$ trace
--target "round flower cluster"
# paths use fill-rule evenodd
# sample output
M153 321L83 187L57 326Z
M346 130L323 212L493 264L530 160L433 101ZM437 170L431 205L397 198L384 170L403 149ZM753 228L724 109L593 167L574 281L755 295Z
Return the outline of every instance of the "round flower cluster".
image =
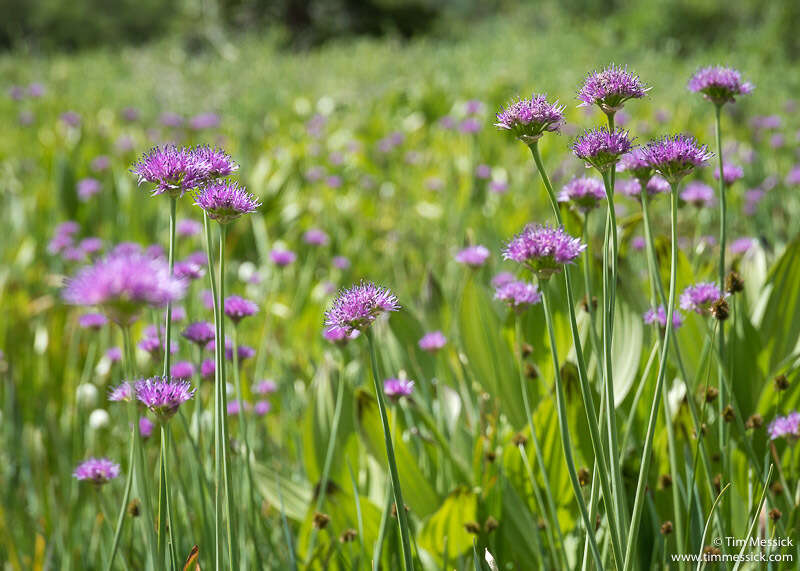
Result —
M536 142L546 132L558 132L564 122L563 112L565 108L556 102L552 104L547 101L546 95L534 93L530 99L518 99L510 103L496 114L497 121L494 125L500 129L508 131L524 143L529 144Z
M120 466L107 458L96 458L92 457L79 464L73 472L73 476L80 481L90 481L96 485L100 486L119 476L120 472Z
M629 172L637 181L646 181L650 179L653 173L653 168L645 156L641 148L636 148L621 156L617 166L617 172Z
M585 213L596 207L600 201L606 198L606 194L603 182L597 178L589 177L572 178L562 189L558 196L558 202L572 202L579 212Z
M561 227L555 228L539 225L529 224L509 242L503 252L504 259L515 261L526 266L541 279L547 279L553 274L560 272L564 264L572 263L586 247L579 238L574 238L565 232Z
M213 325L208 322L204 321L202 322L198 322L190 323L181 333L184 338L197 345L202 347L206 346L209 342L215 338L215 333Z
M391 378L384 381L384 393L391 398L396 399L405 396L409 396L412 394L414 387L414 381L403 379L397 379Z
M628 136L628 131L620 129L611 131L603 127L586 131L573 142L572 149L576 156L603 173L617 163L621 156L629 152L632 148L632 143Z
M718 105L722 105L728 102L734 102L736 96L749 94L753 91L754 87L751 83L742 81L741 74L737 70L720 66L712 66L699 69L689 81L688 86L689 91L702 93L705 98Z
M229 181L217 181L204 186L196 195L194 204L200 207L207 213L208 217L224 225L233 221L245 214L254 212L261 204L256 198L237 183Z
M682 200L699 208L704 207L710 207L714 205L715 201L714 190L706 184L698 181L693 181L688 183L684 189L679 195Z
M694 137L681 134L673 136L666 136L648 143L642 150L644 158L649 162L653 169L665 178L670 184L674 184L694 170L694 168L704 166L713 155L708 150L707 145L700 145Z
M447 340L443 332L437 330L424 334L422 338L419 340L418 345L423 351L433 353L443 348L447 341Z
M152 192L155 195L167 193L178 198L187 192L203 185L215 178L229 175L239 167L224 151L206 146L199 146L195 148L178 147L174 145L167 145L162 147L156 146L146 153L133 165L131 172L137 176L139 184L147 182L155 185Z
M652 324L657 323L662 327L666 327L667 319L667 313L664 306L662 304L656 308L652 308L645 312L643 317L645 324ZM672 318L673 328L676 329L682 326L683 322L683 315L678 311L674 309Z
M491 253L489 251L485 246L479 245L468 247L458 252L455 257L455 260L459 263L475 268L482 266L486 261Z
M331 308L325 313L325 326L331 328L342 329L347 337L354 331L363 331L382 313L397 311L400 307L395 296L389 289L378 286L373 283L363 281L348 289L340 291Z
M628 72L627 67L617 66L613 64L600 71L591 73L587 76L582 87L578 93L578 98L581 102L579 107L588 107L596 104L605 114L614 113L622 108L626 101L644 97L650 88L645 86L636 74Z
M243 318L254 315L258 310L258 305L254 302L239 296L228 296L224 301L224 310L226 315L237 325Z
M525 309L526 307L540 302L542 298L538 288L533 284L522 281L515 280L504 284L496 288L495 293L495 299L506 302L509 306L518 311Z
M724 184L728 186L739 180L745 175L742 167L734 164L727 163L723 165L723 171L722 175ZM715 169L713 173L714 180L719 180L719 170Z
M768 425L768 433L771 441L782 437L786 437L792 440L796 440L800 435L800 413L795 411L783 417L778 416Z
M187 380L177 380L167 377L154 377L138 381L135 385L135 398L142 403L154 413L162 422L166 422L177 412L180 405L194 397L195 391Z
M722 292L715 282L702 282L695 285L689 286L681 293L680 300L680 308L686 311L692 311L701 314L710 307L711 304L723 296Z

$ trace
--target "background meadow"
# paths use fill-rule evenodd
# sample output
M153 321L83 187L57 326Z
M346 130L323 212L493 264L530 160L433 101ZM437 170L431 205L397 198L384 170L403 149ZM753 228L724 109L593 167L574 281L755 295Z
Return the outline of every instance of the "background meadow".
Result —
M237 339L255 350L239 367L244 400L270 402L267 414L246 411L250 460L244 456L242 424L228 416L241 568L368 569L375 558L387 569L401 568L400 537L391 511L383 439L364 346L358 339L340 348L323 338L323 316L337 290L365 278L391 288L403 309L375 325L382 376L415 380L414 395L390 404L394 443L420 569L475 569L473 554L488 549L501 569L561 568L556 543L573 569L583 563L583 533L563 458L552 391L554 374L542 307L536 305L521 315L522 364L513 313L493 297L492 277L518 269L500 257L505 242L529 221L545 222L551 209L527 149L493 127L495 111L513 97L542 91L567 106L563 134L546 136L539 146L556 189L588 171L567 147L578 132L602 122L598 110L577 109L576 91L587 73L613 62L629 66L653 89L616 116L639 144L665 133L686 132L713 146L713 108L685 86L698 66L720 63L738 68L757 90L723 109L725 159L741 166L745 175L728 192L728 239L749 238L728 256L746 284L727 321L730 380L739 409L728 452L707 438L711 474L697 461L695 430L685 401L693 398L711 432L722 421L715 405L703 406L705 388L719 384L707 343L709 318L689 313L677 334L688 379L670 359L666 383L680 460L678 487L692 509L685 516L691 553L704 549L703 529L718 488L732 482L719 503L734 535L745 536L771 463L774 473L764 505L781 510L781 519L757 518L764 535L796 537L799 466L791 439L768 440L767 423L796 409L800 335L800 142L798 45L786 28L798 18L789 4L772 3L755 17L753 5L616 5L612 11L586 5L545 3L534 9L502 5L494 15L444 14L431 32L410 38L346 36L297 52L279 27L228 34L200 15L201 25L152 38L149 43L42 52L17 46L0 57L2 135L0 139L0 351L0 560L7 569L103 569L112 532L104 513L114 516L122 494L122 477L98 491L73 479L75 464L89 456L108 456L126 467L128 426L106 391L123 379L122 365L107 351L121 345L119 330L109 326L93 332L78 325L83 310L61 300L63 280L96 256L80 240L97 236L103 253L122 241L167 247L167 203L139 186L129 169L140 153L165 142L221 145L240 165L237 178L263 202L260 210L230 227L226 291L256 301L260 310L237 326ZM620 273L613 354L616 410L623 440L621 475L633 495L653 392L656 330L642 321L650 295L638 202L619 195ZM179 347L172 361L192 361L198 394L173 425L173 522L181 561L198 544L202 568L211 568L211 533L204 509L213 459L209 443L208 383L200 373L200 361L212 357L177 335L189 321L209 320L206 275L192 282L172 332ZM674 518L664 414L659 416L635 568L657 568L675 548L675 538L658 531ZM718 211L680 205L678 289L716 277ZM580 396L563 290L553 286L554 322L577 465L591 472L593 455ZM669 213L667 199L655 197L651 212L662 277L669 273ZM126 524L116 564L136 570L145 566L138 528ZM590 220L587 258L599 291L603 221ZM538 468L522 398L520 377L527 386L546 473ZM491 254L479 269L456 262L457 251L482 244ZM80 225L67 249L53 247L58 225L71 219ZM204 249L200 234L178 237L177 260ZM441 330L448 342L435 354L418 347L423 333ZM139 374L158 375L161 360L137 348ZM203 221L190 196L178 200L178 218ZM155 310L134 326L134 343L163 318ZM554 519L541 494L550 486L563 539L554 538ZM579 236L582 218L563 206L567 230ZM330 237L322 246L303 240L310 229L321 229ZM158 445L154 437L143 444L156 474ZM713 164L690 177L713 186ZM289 265L275 264L273 251L297 253ZM764 418L761 428L738 430L755 413ZM585 342L594 387L597 357ZM783 374L790 388L779 393L772 379ZM275 383L266 396L255 390L264 379ZM582 333L588 337L588 315L579 310Z

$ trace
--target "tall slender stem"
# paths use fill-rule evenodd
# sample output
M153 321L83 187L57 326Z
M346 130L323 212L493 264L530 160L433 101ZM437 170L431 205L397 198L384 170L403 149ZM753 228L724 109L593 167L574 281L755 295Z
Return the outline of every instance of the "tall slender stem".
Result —
M673 326L673 312L675 303L676 289L677 259L677 206L678 202L677 185L674 181L671 185L671 256L669 297L666 311L667 317L656 385L645 440L630 525L624 564L624 571L630 570L633 560L641 515L645 500L645 487L650 465L650 456L652 449L659 407L662 397L663 386L666 372L666 366Z
M598 570L604 569L603 560L596 541L594 524L590 518L577 475L573 457L571 439L569 431L568 420L565 398L561 376L549 299L546 284L541 289L545 318L548 331L554 370L558 419L563 450L570 480L583 520L593 557Z
M128 418L131 425L131 430L129 452L128 470L123 497L121 502L112 544L111 553L107 561L106 571L110 571L113 567L120 540L133 480L135 456L135 436L134 432L139 429L135 413L135 405L129 408ZM133 408L132 415L130 409Z
M171 347L172 311L172 301L169 300L166 308L165 325L165 339L164 354L163 377L168 377L170 373ZM169 236L169 241L168 260L170 277L174 272L175 241L176 227L176 207L177 199L171 196L170 201Z
M368 328L366 332L368 344L373 382L383 429L389 467L401 537L403 551L404 567L407 571L414 571L412 555L410 533L407 516L403 500L398 469L397 468L393 445L382 387L380 385L377 361L374 345L373 332Z
M607 512L612 546L617 567L622 563L622 539L620 517L614 501L609 480L607 459L601 437L591 389L588 382L588 375L581 343L574 302L570 265L565 265L564 270L566 294L570 323L570 327L575 351L578 370L579 383L593 450L598 468L602 491ZM555 193L542 163L538 148L538 143L533 143L530 148L539 173L547 191L556 220L559 225L563 224Z

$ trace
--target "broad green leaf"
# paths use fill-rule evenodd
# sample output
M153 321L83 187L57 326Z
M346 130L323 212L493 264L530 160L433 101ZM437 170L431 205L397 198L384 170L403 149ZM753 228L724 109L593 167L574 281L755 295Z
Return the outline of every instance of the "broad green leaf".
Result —
M477 521L477 494L461 486L449 494L442 503L438 510L426 521L419 533L417 540L420 546L433 554L443 554L446 540L449 557L456 557L461 555L470 548L474 536L467 532L464 526L465 522Z
M312 485L306 480L301 480L280 472L271 466L254 462L251 464L255 483L263 497L279 510L282 504L287 517L300 522L305 516L312 496Z

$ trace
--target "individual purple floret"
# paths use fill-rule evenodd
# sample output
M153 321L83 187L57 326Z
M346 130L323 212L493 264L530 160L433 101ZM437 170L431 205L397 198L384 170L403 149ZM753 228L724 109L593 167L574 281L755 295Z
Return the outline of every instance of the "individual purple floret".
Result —
M419 340L418 345L422 350L431 353L435 353L444 347L447 341L447 340L443 332L437 330L437 331L428 332Z
M137 176L140 185L146 182L155 185L151 194L157 195L166 193L174 197L180 197L187 192L196 188L205 182L208 176L208 169L206 165L196 161L191 149L170 145L162 147L156 146L142 156L131 168L131 172Z
M644 313L643 317L645 324L650 324L657 323L662 327L666 327L667 319L667 313L664 306L661 305L654 309L652 308ZM678 310L673 310L672 320L674 329L681 327L683 323L683 316Z
M415 382L405 379L397 379L391 378L384 381L384 393L389 397L395 400L405 396L410 396L413 392Z
M126 381L124 381L117 386L109 389L108 400L114 402L127 402L133 399L133 389L130 383Z
M86 329L98 330L107 324L108 321L105 315L97 313L90 313L79 316L79 326Z
M617 163L620 157L630 151L633 146L626 130L616 129L612 132L603 127L586 131L574 141L571 148L576 156L603 173Z
M280 267L285 267L293 263L296 259L296 254L290 250L280 249L273 249L270 253L270 258L273 263Z
M381 314L401 309L396 298L389 289L378 286L373 283L363 281L348 289L342 290L334 301L332 307L325 313L325 326L329 328L336 328L344 330L348 336L354 331L363 331Z
M192 377L195 373L195 367L191 362L187 361L180 361L173 364L170 370L171 376L176 379L188 379Z
M771 440L775 440L784 437L793 442L800 436L800 413L794 411L783 417L779 416L775 417L768 427L767 431Z
M699 208L713 206L715 202L714 190L707 184L697 181L690 181L680 193L680 199Z
M109 459L105 458L96 458L92 457L79 464L73 472L73 476L80 481L89 481L98 486L101 486L116 478L120 475L120 466Z
M560 272L564 264L572 263L586 247L578 238L574 238L568 234L560 227L555 228L533 224L529 224L509 242L503 252L504 259L511 260L524 265L532 271L541 279L547 279L553 274Z
M571 202L579 212L585 213L596 207L600 201L606 198L606 194L604 185L602 181L596 178L590 177L582 177L578 178L574 178L563 186L558 196L558 202Z
M481 245L475 245L463 249L456 254L455 259L458 263L466 265L470 267L475 268L482 266L486 261L490 254L489 250L485 247Z
M604 113L613 114L621 109L626 101L644 97L650 88L645 86L636 74L628 72L627 67L616 66L612 64L601 71L595 71L587 76L582 87L578 93L578 98L581 102L579 107L588 107L596 104Z
M329 238L327 234L323 231L319 229L310 229L306 231L303 237L304 242L310 245L320 246L324 246L329 242Z
M201 347L204 347L215 338L215 333L213 325L210 322L202 321L191 323L182 331L181 335L191 342Z
M269 379L264 379L255 384L252 389L254 393L260 395L264 395L274 393L277 389L277 384L273 380Z
M161 422L166 422L176 413L180 405L194 397L195 390L187 380L176 380L166 377L153 377L138 381L135 385L135 397L155 414Z
M245 214L254 212L261 204L254 195L247 192L245 188L238 185L238 183L227 181L215 181L201 188L195 196L195 204L204 210L210 218L222 224L228 224Z
M730 250L733 255L743 255L748 251L755 246L756 242L755 238L747 237L742 237L734 240L730 245Z
M253 408L254 412L257 416L263 416L267 414L271 409L271 405L269 401L261 400L256 402Z
M672 184L676 184L682 178L692 172L694 168L703 167L712 156L706 145L700 145L694 137L679 134L672 136L666 136L648 143L642 150L645 157L656 171Z
M190 219L180 219L176 225L176 232L179 237L189 237L197 235L204 229L200 222Z
M78 196L81 201L86 202L93 196L101 191L101 183L97 179L91 178L85 178L78 181L76 187Z
M683 291L680 297L680 308L686 311L692 311L701 314L710 307L711 304L723 296L722 292L715 282L702 282L695 285L689 286Z
M520 311L531 305L541 302L541 294L535 285L527 282L515 280L499 287L495 291L495 298L506 303L515 310Z
M162 307L171 301L175 301L183 297L187 283L170 275L169 266L163 259L150 257L139 253L128 253L116 254L112 253L97 261L92 265L81 268L66 284L63 294L65 301L70 304L100 307L109 318L122 325L129 324L135 321L139 313L145 306Z
M734 102L736 96L750 94L755 87L749 82L743 82L740 73L736 69L719 66L712 66L699 69L688 82L688 89L693 92L699 92L708 100L718 105L722 105L728 102Z
M524 143L531 144L539 139L546 132L558 132L564 122L563 112L565 108L556 102L552 104L548 102L544 94L535 94L529 99L518 99L508 104L506 108L502 108L496 115L497 121L494 125L500 129L507 130Z
M743 168L735 164L727 163L723 165L723 181L726 186L730 186L735 182L743 178L744 174ZM719 180L719 169L714 169L713 175L715 180Z
M641 148L636 148L621 156L616 168L617 172L627 172L639 182L649 180L653 173L653 168L645 156Z
M243 318L254 315L258 310L258 305L252 301L236 295L227 297L224 301L224 310L226 315L237 325Z

